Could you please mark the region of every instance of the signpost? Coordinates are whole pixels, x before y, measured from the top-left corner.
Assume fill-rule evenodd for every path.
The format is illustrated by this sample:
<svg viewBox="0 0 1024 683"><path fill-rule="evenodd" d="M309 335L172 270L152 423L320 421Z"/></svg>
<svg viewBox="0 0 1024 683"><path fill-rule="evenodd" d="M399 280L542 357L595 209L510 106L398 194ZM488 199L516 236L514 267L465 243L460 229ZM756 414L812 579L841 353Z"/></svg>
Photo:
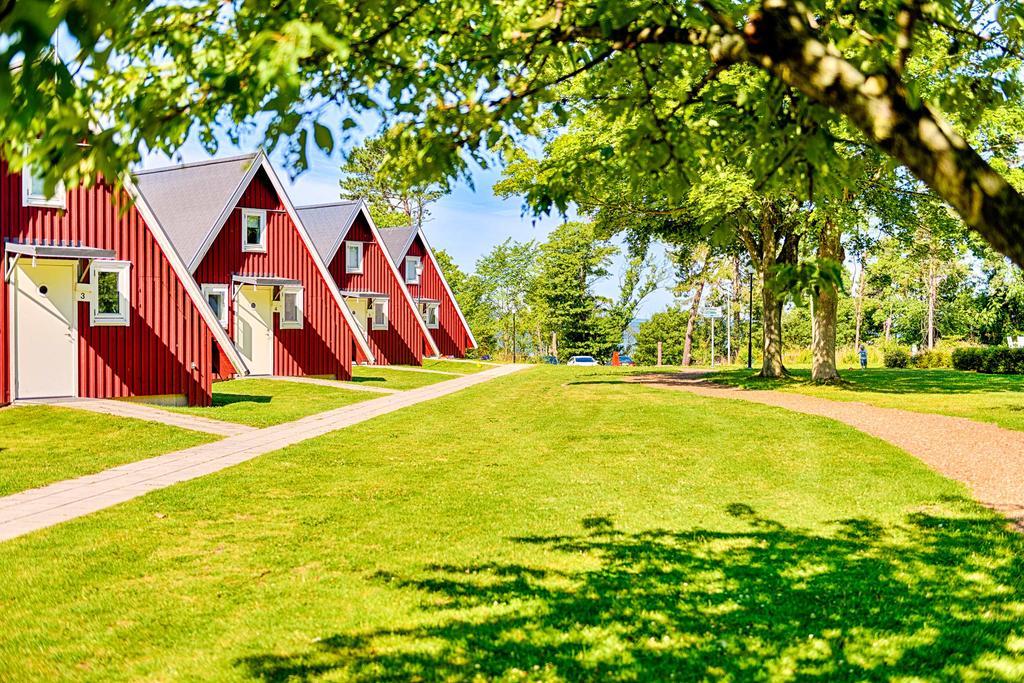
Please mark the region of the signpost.
<svg viewBox="0 0 1024 683"><path fill-rule="evenodd" d="M721 307L706 307L701 315L710 321L711 331L711 367L714 367L715 363L715 320L723 317L723 312Z"/></svg>

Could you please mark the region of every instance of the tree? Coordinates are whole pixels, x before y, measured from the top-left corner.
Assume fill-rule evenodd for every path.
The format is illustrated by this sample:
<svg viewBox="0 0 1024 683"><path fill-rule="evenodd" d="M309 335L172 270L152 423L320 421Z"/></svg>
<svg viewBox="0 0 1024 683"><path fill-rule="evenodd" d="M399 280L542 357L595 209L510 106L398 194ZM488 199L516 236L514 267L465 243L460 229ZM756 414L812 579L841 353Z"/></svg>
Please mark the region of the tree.
<svg viewBox="0 0 1024 683"><path fill-rule="evenodd" d="M227 12L221 0L201 0L185 5L137 0L10 4L0 18L0 98L7 114L0 123L5 155L17 166L28 161L46 170L47 183L89 181L97 172L114 179L146 150L174 153L191 133L213 150L222 131L237 140L257 126L269 145L288 144L294 169L304 169L310 144L331 152L360 118L379 117L413 182L467 173L471 158L489 164L493 150L514 138L533 135L546 119L564 122L576 108L598 107L611 121L630 111L640 117L625 133L635 179L661 171L669 160L717 155L721 141L737 136L756 141L744 156L754 177L768 177L777 169L810 169L821 183L843 184L824 151L841 138L882 150L928 186L996 249L1024 265L1024 198L999 171L991 149L973 147L970 133L987 112L1020 98L1022 7L1017 3L950 0L922 3L897 0L837 5L829 0L741 0L725 4L523 0L517 4L464 2L429 3L286 0L275 3L234 3ZM45 58L53 35L65 29L79 48L71 64ZM804 134L777 144L780 115L803 123ZM687 132L696 125L719 129L696 147ZM693 117L693 108L717 103L722 117ZM21 68L11 71L15 58L25 59Z"/></svg>
<svg viewBox="0 0 1024 683"><path fill-rule="evenodd" d="M518 243L509 238L490 251L476 262L476 276L481 279L481 300L496 316L498 346L511 356L523 352L523 337L529 338L529 331L537 329L535 318L527 303L532 299L536 278L537 245L533 242ZM540 340L535 336L525 350L526 354L537 349Z"/></svg>
<svg viewBox="0 0 1024 683"><path fill-rule="evenodd" d="M378 227L401 227L411 225L421 229L430 212L429 207L447 193L437 184L424 184L409 186L407 178L394 158L389 155L387 145L382 137L368 139L351 151L341 169L344 175L340 183L342 197L348 199L364 199L368 202L371 214Z"/></svg>
<svg viewBox="0 0 1024 683"><path fill-rule="evenodd" d="M615 337L603 318L601 302L593 292L593 285L596 280L608 276L612 258L619 250L606 241L596 238L592 224L583 222L566 222L554 229L545 242L540 245L537 266L537 281L533 296L537 303L545 332L554 332L557 336L559 352L562 356L583 355L608 356L620 341L622 336Z"/></svg>

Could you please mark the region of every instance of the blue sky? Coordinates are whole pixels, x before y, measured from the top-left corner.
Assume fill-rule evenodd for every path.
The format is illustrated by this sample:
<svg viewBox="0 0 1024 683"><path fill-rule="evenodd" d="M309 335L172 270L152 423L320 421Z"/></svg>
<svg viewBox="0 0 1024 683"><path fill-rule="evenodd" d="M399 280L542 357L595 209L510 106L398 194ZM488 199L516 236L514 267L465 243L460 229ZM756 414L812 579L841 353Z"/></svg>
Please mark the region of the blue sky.
<svg viewBox="0 0 1024 683"><path fill-rule="evenodd" d="M467 182L461 182L432 208L432 216L425 229L433 247L446 250L463 270L472 271L476 260L498 244L510 237L517 241L542 240L562 219L557 216L537 218L522 215L522 204L518 198L505 199L495 196L491 188L500 176L500 170L477 168L473 175L474 190ZM288 177L281 152L270 155L283 180L287 183L293 204L300 205L328 202L339 198L341 154L328 156L317 150L310 150L310 169L293 180ZM172 158L155 154L145 157L142 168L155 168L175 163L199 161L210 157L195 140L191 140ZM674 300L667 280L664 286L645 301L637 315L642 319L666 307ZM619 286L619 277L624 268L624 261L619 258L612 268L613 275L596 285L599 294L616 296ZM238 147L223 138L217 156L224 156L253 151L256 145ZM660 245L657 249L658 258L664 261L664 250Z"/></svg>

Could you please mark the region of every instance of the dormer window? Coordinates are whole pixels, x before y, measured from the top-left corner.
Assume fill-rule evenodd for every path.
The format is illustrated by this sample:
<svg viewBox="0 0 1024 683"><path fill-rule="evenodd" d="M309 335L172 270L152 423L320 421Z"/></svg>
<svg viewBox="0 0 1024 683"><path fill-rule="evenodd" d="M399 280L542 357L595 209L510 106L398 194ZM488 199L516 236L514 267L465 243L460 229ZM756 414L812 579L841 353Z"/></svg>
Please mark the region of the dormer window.
<svg viewBox="0 0 1024 683"><path fill-rule="evenodd" d="M66 208L66 190L63 182L58 182L51 196L46 193L44 180L41 174L35 171L29 166L25 166L22 171L23 193L23 206L45 207L52 208Z"/></svg>
<svg viewBox="0 0 1024 683"><path fill-rule="evenodd" d="M266 227L267 211L258 209L242 209L242 252L250 252L265 253L267 249L266 244Z"/></svg>

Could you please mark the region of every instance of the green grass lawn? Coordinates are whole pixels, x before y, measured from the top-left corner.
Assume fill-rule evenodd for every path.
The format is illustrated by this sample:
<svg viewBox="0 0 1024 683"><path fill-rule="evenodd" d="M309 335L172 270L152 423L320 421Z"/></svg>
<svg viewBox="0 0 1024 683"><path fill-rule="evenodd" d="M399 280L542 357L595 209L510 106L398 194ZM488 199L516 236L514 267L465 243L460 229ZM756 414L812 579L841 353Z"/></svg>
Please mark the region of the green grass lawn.
<svg viewBox="0 0 1024 683"><path fill-rule="evenodd" d="M108 468L216 440L216 436L149 422L48 406L20 406L0 410L0 497L62 480L91 474Z"/></svg>
<svg viewBox="0 0 1024 683"><path fill-rule="evenodd" d="M444 359L424 359L422 366L425 369L438 370L448 372L456 372L462 374L470 374L494 368L495 364L467 361L456 361Z"/></svg>
<svg viewBox="0 0 1024 683"><path fill-rule="evenodd" d="M894 448L828 420L741 402L719 401L622 382L604 369L536 368L379 418L4 544L0 553L0 596L5 626L0 632L0 679L383 680L901 680L1021 680L1024 675L1024 538L967 498L965 491Z"/></svg>
<svg viewBox="0 0 1024 683"><path fill-rule="evenodd" d="M213 405L209 407L170 407L169 410L262 428L295 420L299 418L377 397L370 393L303 383L261 379L239 379L213 384Z"/></svg>
<svg viewBox="0 0 1024 683"><path fill-rule="evenodd" d="M456 378L452 376L428 372L419 372L374 366L354 366L352 381L371 386L399 390L408 390Z"/></svg>
<svg viewBox="0 0 1024 683"><path fill-rule="evenodd" d="M949 370L931 370L870 368L866 370L841 370L844 383L838 386L810 384L810 370L792 369L793 378L785 381L772 381L756 378L746 369L718 373L710 379L746 388L765 389L773 388L842 401L858 401L882 407L949 415L998 424L1006 429L1024 430L1024 376L989 375Z"/></svg>

